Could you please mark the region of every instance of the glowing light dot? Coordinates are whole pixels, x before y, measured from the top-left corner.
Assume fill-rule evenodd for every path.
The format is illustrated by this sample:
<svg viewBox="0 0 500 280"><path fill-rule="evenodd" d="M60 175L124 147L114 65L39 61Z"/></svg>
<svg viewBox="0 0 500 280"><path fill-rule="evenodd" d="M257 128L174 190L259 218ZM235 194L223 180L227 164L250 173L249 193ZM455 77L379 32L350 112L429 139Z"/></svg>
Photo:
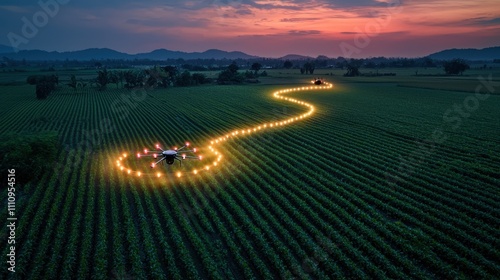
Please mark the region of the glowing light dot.
<svg viewBox="0 0 500 280"><path fill-rule="evenodd" d="M141 176L141 172L138 172L137 175L138 176L140 177Z"/></svg>
<svg viewBox="0 0 500 280"><path fill-rule="evenodd" d="M197 172L199 171L195 170L193 172L195 175L199 173Z"/></svg>
<svg viewBox="0 0 500 280"><path fill-rule="evenodd" d="M217 162L214 162L213 165L216 166L217 166Z"/></svg>
<svg viewBox="0 0 500 280"><path fill-rule="evenodd" d="M126 152L125 154L124 152L123 157L126 158L127 156Z"/></svg>
<svg viewBox="0 0 500 280"><path fill-rule="evenodd" d="M157 173L157 176L158 178L161 177L161 173Z"/></svg>
<svg viewBox="0 0 500 280"><path fill-rule="evenodd" d="M214 142L213 141L210 142L213 146Z"/></svg>
<svg viewBox="0 0 500 280"><path fill-rule="evenodd" d="M182 176L181 172L178 172L177 175L177 177L181 177Z"/></svg>
<svg viewBox="0 0 500 280"><path fill-rule="evenodd" d="M120 170L122 170L123 172L124 168L123 165L122 167L121 165Z"/></svg>
<svg viewBox="0 0 500 280"><path fill-rule="evenodd" d="M121 156L119 159L120 161L124 159L122 158Z"/></svg>
<svg viewBox="0 0 500 280"><path fill-rule="evenodd" d="M210 169L210 166L206 166L205 169L208 170Z"/></svg>
<svg viewBox="0 0 500 280"><path fill-rule="evenodd" d="M187 142L184 144L188 147L191 145L189 144L191 143Z"/></svg>
<svg viewBox="0 0 500 280"><path fill-rule="evenodd" d="M141 156L140 152L139 154L138 152L137 157L140 158Z"/></svg>
<svg viewBox="0 0 500 280"><path fill-rule="evenodd" d="M131 170L127 170L127 173L130 174L131 172Z"/></svg>
<svg viewBox="0 0 500 280"><path fill-rule="evenodd" d="M199 159L202 160L202 156L200 154Z"/></svg>
<svg viewBox="0 0 500 280"><path fill-rule="evenodd" d="M197 148L194 148L193 151L194 152L196 153L197 152Z"/></svg>
<svg viewBox="0 0 500 280"><path fill-rule="evenodd" d="M148 150L146 149L144 149L144 153L147 154L148 152Z"/></svg>

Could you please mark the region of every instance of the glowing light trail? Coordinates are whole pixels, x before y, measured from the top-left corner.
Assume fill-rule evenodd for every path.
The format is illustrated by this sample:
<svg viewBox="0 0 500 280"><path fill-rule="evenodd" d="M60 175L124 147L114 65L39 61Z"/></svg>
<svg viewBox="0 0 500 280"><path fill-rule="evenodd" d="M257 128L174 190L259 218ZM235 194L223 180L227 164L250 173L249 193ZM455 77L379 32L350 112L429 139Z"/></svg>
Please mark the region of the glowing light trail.
<svg viewBox="0 0 500 280"><path fill-rule="evenodd" d="M222 144L227 140L238 137L241 135L248 135L268 129L282 127L304 119L312 115L315 111L314 105L297 99L282 96L282 94L286 94L292 92L322 89L329 89L334 88L332 84L323 81L323 85L316 85L305 87L292 88L279 90L273 93L273 97L282 100L298 104L306 107L309 109L306 113L276 122L263 123L255 125L255 126L230 132L223 136L211 140L208 148L213 155L218 156L211 164L207 165L202 169L182 172L180 171L176 172L176 177L180 178L188 174L198 175L202 172L210 171L211 167L215 167L219 166L223 157L219 151L214 147ZM128 153L123 153L116 163L119 169L129 174L136 174L137 177L151 176L162 177L162 173L159 172L155 173L148 173L140 171L134 171L125 167L122 163L127 157ZM148 150L144 148L144 153L147 154ZM142 156L138 152L137 157L139 158ZM203 156L199 155L199 159L202 160ZM160 144L155 144L158 149ZM189 142L187 142L185 146L189 146ZM196 152L196 147L193 151Z"/></svg>

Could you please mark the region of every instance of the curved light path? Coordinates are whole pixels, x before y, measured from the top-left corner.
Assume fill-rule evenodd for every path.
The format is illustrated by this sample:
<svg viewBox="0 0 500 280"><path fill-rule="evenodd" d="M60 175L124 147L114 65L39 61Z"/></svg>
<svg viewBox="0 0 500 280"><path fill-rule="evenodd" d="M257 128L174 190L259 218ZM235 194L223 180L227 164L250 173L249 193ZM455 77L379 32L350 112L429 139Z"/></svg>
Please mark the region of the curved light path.
<svg viewBox="0 0 500 280"><path fill-rule="evenodd" d="M333 85L323 81L323 85L317 86L318 85L293 88L279 90L273 93L273 97L279 99L283 100L304 106L308 108L307 112L300 115L279 121L263 123L246 128L232 131L210 141L210 144L207 149L215 156L215 160L201 168L195 169L188 171L180 171L175 173L175 176L180 177L190 175L197 175L203 172L208 172L216 168L223 161L223 155L217 148L227 140L248 135L266 130L277 128L292 124L311 116L315 112L315 108L312 104L293 98L282 96L284 94L308 90L327 89L331 89ZM128 155L129 154L123 153L116 162L117 167L126 174L138 177L145 176L150 176L161 177L166 174L159 172L146 172L138 170L133 170L124 166L123 161L127 159Z"/></svg>

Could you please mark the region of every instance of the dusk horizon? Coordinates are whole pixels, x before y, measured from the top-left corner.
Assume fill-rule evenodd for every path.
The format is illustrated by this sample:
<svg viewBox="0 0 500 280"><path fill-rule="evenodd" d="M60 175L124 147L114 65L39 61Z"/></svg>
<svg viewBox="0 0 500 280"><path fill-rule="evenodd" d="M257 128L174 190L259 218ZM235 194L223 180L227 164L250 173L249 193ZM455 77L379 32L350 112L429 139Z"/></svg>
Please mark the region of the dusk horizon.
<svg viewBox="0 0 500 280"><path fill-rule="evenodd" d="M240 52L246 55L253 56L256 58L260 58L279 59L291 56L305 57L316 58L321 56L325 56L332 59L343 57L342 55L334 56L330 56L322 54L314 54L292 53L284 53L280 55L272 56L266 56L250 53L235 49L228 49L210 48L198 51L187 51L179 49L174 49L160 48L138 52L133 53L119 50L103 46L105 47L91 47L83 49L68 50L64 50L56 51L58 50L36 49L21 49L17 51L34 51L57 52L61 53L72 52L76 52L90 50L94 49L97 50L109 50L118 52L133 56L142 54L146 54L151 53L155 51L164 50L173 52L188 53L203 53L211 51L218 51L230 53L236 52ZM433 54L439 53L444 51L455 50L476 50L480 51L485 49L496 48L500 48L500 44L499 46L490 46L482 48L464 48L456 47L448 49L441 49L434 52L418 56L400 56L390 55L386 56L382 55L364 56L353 56L352 58L362 59L366 59L382 57L389 58L423 58Z"/></svg>
<svg viewBox="0 0 500 280"><path fill-rule="evenodd" d="M130 54L143 53L158 49L191 52L201 52L211 49L242 52L261 57L279 57L289 54L312 56L324 55L330 57L346 56L355 58L384 56L399 57L420 57L446 49L457 48L473 48L480 49L500 45L500 12L494 1L486 0L473 3L462 1L432 1L366 0L332 3L328 1L254 1L247 0L229 1L178 1L136 3L126 2L101 3L94 1L80 2L51 0L22 4L9 0L0 6L0 14L6 23L0 29L4 35L0 40L0 44L23 50L39 49L49 51L76 51L91 48L107 48Z"/></svg>

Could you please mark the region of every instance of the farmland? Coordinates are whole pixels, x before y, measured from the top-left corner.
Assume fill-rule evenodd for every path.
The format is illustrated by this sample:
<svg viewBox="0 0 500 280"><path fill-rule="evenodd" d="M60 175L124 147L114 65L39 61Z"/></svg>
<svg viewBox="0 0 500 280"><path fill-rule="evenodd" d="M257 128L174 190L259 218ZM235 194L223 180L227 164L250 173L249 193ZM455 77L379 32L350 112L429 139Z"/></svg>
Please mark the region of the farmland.
<svg viewBox="0 0 500 280"><path fill-rule="evenodd" d="M273 98L274 91L310 85L310 77L276 70L260 84L236 86L204 86L133 91L112 86L103 92L92 88L76 91L64 86L45 100L36 100L33 87L20 82L24 77L2 77L0 101L0 135L57 131L61 147L56 164L37 181L17 187L18 226L16 232L16 275L2 270L2 278L63 279L75 278L194 279L327 279L350 278L490 279L500 274L500 97L497 92L473 91L482 82L474 75L452 79L445 77L414 77L407 73L392 77L345 78L329 71L320 74L335 85L332 89L311 90L282 94L314 105L314 115L283 126L234 137L214 145L223 157L218 165L196 175L186 173L218 158L208 149L212 141L229 133L266 123L279 122L308 112L302 105ZM207 157L204 161L183 163L184 167L174 166L172 171L161 165L163 177L137 176L121 171L116 162L123 153L131 154L159 143L165 146L183 144L186 140L198 146ZM2 230L2 256L7 255L7 232ZM454 110L454 104L472 109L460 114ZM487 79L489 71L474 73ZM123 164L134 165L134 159L124 159ZM1 210L0 219L6 220L8 212ZM180 170L186 175L179 178L174 175Z"/></svg>

